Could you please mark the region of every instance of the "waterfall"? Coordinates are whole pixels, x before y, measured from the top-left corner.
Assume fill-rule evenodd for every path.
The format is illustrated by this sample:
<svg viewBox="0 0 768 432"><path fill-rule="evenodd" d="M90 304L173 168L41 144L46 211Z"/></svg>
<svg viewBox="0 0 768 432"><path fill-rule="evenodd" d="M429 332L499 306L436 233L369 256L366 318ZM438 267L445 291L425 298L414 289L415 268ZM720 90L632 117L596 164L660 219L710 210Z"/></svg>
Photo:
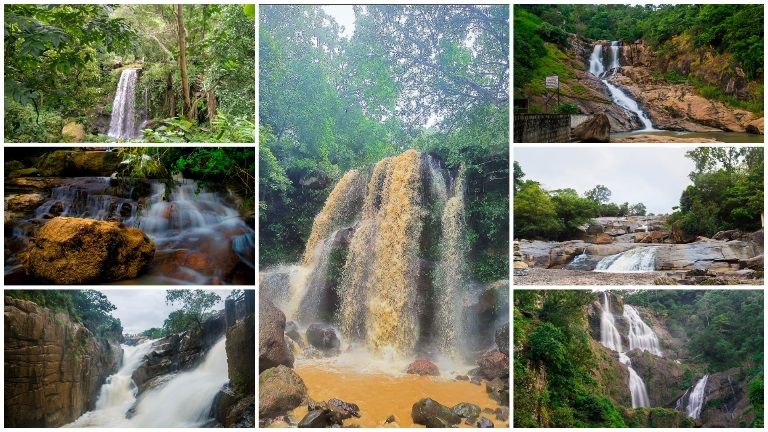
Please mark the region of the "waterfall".
<svg viewBox="0 0 768 432"><path fill-rule="evenodd" d="M629 321L629 332L628 337L630 345L629 350L637 348L648 351L657 356L663 357L657 335L653 331L641 318L637 311L634 307L624 304L624 317Z"/></svg>
<svg viewBox="0 0 768 432"><path fill-rule="evenodd" d="M635 100L628 96L620 89L616 86L608 82L604 75L606 74L606 70L603 64L602 54L603 48L602 44L596 44L589 60L589 70L592 74L601 79L608 89L611 99L618 105L623 108L636 114L643 126L642 130L654 130L653 124L645 111L643 111ZM619 41L613 41L611 44L611 63L608 70L614 70L613 75L616 74L621 66L619 52L620 48Z"/></svg>
<svg viewBox="0 0 768 432"><path fill-rule="evenodd" d="M619 352L623 352L621 338L619 333L615 326L615 322L614 317L610 310L610 301L607 292L604 292L603 312L601 316L601 344L610 349Z"/></svg>
<svg viewBox="0 0 768 432"><path fill-rule="evenodd" d="M630 377L629 382L629 387L631 394L632 404L632 408L645 407L651 407L650 402L646 387L643 381L632 367L631 365L631 361L625 353L619 353L620 362L626 365L628 369Z"/></svg>
<svg viewBox="0 0 768 432"><path fill-rule="evenodd" d="M459 298L466 283L465 278L466 272L466 222L464 216L463 186L461 180L463 173L460 171L454 195L445 204L441 219L441 236L439 244L440 256L437 268L435 283L436 290L440 298L449 299ZM459 323L459 318L461 311L461 303L457 301L444 301L439 303L439 308L437 312L437 325L438 343L443 353L455 353L460 338L464 336Z"/></svg>
<svg viewBox="0 0 768 432"><path fill-rule="evenodd" d="M601 344L607 348L618 352L620 362L628 367L629 377L629 387L631 394L633 408L642 407L650 407L650 402L646 387L642 379L632 367L631 360L623 350L620 334L615 326L615 318L610 309L610 301L608 293L603 292L603 312L601 316ZM629 349L639 348L650 351L653 355L662 356L658 340L652 329L643 322L635 308L625 304L623 314L629 323L629 332L628 337L630 344Z"/></svg>
<svg viewBox="0 0 768 432"><path fill-rule="evenodd" d="M659 247L639 247L617 254L608 256L602 259L596 266L595 271L600 271L616 273L631 272L648 272L656 270L655 264L656 254Z"/></svg>
<svg viewBox="0 0 768 432"><path fill-rule="evenodd" d="M681 398L677 401L675 410L684 411L690 417L696 419L700 418L702 409L706 400L706 387L708 379L708 375L704 375L693 387L688 389Z"/></svg>
<svg viewBox="0 0 768 432"><path fill-rule="evenodd" d="M152 340L135 347L124 346L123 365L119 372L109 378L102 388L95 410L83 414L80 418L64 427L200 427L211 421L210 414L214 399L221 387L229 381L224 337L210 349L202 364L193 370L174 375L166 382L141 394L136 402L137 389L131 380L131 376L145 355L151 350ZM132 407L135 413L131 419L126 418L128 412Z"/></svg>
<svg viewBox="0 0 768 432"><path fill-rule="evenodd" d="M108 136L112 138L129 139L135 137L135 110L134 108L135 88L137 77L137 69L124 69L121 74L113 103L110 126Z"/></svg>

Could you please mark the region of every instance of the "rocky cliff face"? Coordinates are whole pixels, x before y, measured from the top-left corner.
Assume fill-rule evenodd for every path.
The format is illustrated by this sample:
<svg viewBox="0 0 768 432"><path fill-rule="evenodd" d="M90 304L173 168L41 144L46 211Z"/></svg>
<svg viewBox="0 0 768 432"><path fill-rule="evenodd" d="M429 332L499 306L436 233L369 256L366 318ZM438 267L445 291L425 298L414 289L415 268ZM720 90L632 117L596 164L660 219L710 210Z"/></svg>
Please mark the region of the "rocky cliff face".
<svg viewBox="0 0 768 432"><path fill-rule="evenodd" d="M226 328L224 310L217 315L203 322L202 326L178 335L171 335L154 342L151 351L147 354L133 374L132 379L141 392L152 386L169 373L193 368L202 362L208 350L225 334Z"/></svg>
<svg viewBox="0 0 768 432"><path fill-rule="evenodd" d="M67 314L53 312L30 301L20 300L6 296L4 309L5 319L4 353L5 357L5 427L57 427L75 420L94 405L100 388L107 377L117 371L122 354L119 344L99 341L83 326L72 322Z"/></svg>

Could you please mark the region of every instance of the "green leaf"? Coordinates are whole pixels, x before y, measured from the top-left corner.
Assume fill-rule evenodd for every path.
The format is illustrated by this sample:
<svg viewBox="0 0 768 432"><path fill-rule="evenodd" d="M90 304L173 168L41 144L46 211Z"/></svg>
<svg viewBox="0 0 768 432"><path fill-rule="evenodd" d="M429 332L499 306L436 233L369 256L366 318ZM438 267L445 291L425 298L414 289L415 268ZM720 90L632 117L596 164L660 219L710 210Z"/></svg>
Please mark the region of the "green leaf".
<svg viewBox="0 0 768 432"><path fill-rule="evenodd" d="M255 4L245 4L244 6L243 4L243 9L246 16L251 19L255 19Z"/></svg>

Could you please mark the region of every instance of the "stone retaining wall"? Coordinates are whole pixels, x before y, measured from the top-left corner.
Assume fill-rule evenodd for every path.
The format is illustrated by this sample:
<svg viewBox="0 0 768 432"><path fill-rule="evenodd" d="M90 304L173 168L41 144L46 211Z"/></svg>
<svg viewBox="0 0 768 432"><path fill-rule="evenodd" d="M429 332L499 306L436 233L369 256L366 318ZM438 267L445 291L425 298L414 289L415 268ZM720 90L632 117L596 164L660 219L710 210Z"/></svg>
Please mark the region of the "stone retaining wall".
<svg viewBox="0 0 768 432"><path fill-rule="evenodd" d="M565 143L570 142L571 116L567 114L515 114L513 119L514 139L514 143Z"/></svg>

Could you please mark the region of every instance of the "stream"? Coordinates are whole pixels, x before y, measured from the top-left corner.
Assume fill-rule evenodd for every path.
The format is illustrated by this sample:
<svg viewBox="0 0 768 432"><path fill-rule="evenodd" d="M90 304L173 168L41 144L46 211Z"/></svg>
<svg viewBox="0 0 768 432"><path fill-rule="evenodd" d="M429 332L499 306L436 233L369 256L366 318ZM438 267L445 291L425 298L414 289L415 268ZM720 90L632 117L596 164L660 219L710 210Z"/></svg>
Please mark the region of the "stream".
<svg viewBox="0 0 768 432"><path fill-rule="evenodd" d="M155 256L147 272L137 278L115 282L121 284L162 285L173 284L215 284L225 282L253 285L255 276L255 234L253 229L244 222L237 211L238 199L228 190L211 191L200 183L177 176L174 181L176 187L168 194L165 185L154 180L149 183L151 189L146 197L140 197L138 189L121 187L108 177L83 177L64 179L36 209L32 218L20 222L6 238L5 275L21 267L15 255L24 248L39 226L47 220L57 216L72 217L121 222L127 226L141 229L156 245Z"/></svg>

